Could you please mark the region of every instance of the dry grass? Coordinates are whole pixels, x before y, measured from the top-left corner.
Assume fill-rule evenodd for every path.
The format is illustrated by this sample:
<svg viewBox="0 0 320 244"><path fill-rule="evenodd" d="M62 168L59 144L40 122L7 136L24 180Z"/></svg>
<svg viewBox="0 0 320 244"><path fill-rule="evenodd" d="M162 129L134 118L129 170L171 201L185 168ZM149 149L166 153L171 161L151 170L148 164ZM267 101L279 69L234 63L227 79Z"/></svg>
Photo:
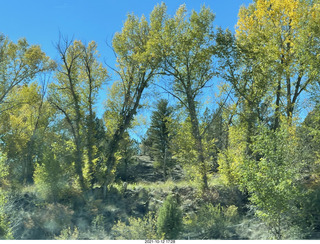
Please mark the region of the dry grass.
<svg viewBox="0 0 320 244"><path fill-rule="evenodd" d="M127 189L132 190L143 188L147 190L157 190L170 191L174 188L176 187L181 188L186 187L190 187L198 189L200 188L200 186L199 182L193 181L184 180L178 181L173 181L169 179L170 180L168 180L164 182L159 181L157 182L142 182L132 183L127 185ZM208 183L209 187L212 187L218 185L223 185L223 183L218 175L212 175L208 177Z"/></svg>

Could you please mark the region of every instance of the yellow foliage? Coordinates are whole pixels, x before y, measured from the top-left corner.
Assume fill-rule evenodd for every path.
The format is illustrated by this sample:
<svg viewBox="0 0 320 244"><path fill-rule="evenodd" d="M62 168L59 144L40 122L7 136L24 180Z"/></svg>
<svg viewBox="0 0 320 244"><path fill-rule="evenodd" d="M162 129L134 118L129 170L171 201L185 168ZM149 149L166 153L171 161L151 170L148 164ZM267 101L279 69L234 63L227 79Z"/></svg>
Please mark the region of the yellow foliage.
<svg viewBox="0 0 320 244"><path fill-rule="evenodd" d="M236 36L240 44L247 46L258 52L264 52L265 58L269 55L274 55L275 58L280 59L281 55L285 55L285 59L289 62L290 60L288 55L296 54L298 48L302 48L302 43L305 42L306 33L305 32L308 26L312 21L309 17L309 11L314 18L319 15L317 4L310 6L306 1L292 0L257 0L247 8L243 7L240 9L236 32ZM290 47L288 50L288 44Z"/></svg>
<svg viewBox="0 0 320 244"><path fill-rule="evenodd" d="M230 185L236 185L240 183L241 177L241 173L240 168L244 162L245 158L246 143L245 136L245 130L237 126L231 126L229 129L229 145L228 149L219 153L218 157L218 161L219 167L218 169L222 180L225 184Z"/></svg>

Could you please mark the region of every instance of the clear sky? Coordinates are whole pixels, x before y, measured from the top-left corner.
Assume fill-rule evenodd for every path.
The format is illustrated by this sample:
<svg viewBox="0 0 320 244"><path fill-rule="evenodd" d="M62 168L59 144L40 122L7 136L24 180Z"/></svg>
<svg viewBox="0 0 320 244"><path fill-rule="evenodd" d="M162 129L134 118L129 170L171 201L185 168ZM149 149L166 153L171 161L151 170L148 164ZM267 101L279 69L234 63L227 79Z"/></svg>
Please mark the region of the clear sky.
<svg viewBox="0 0 320 244"><path fill-rule="evenodd" d="M156 4L161 2L161 0L141 0L137 1L133 0L1 0L0 31L14 41L22 37L26 37L30 44L40 44L44 51L53 58L57 55L53 45L58 40L59 30L63 35L67 35L86 42L93 40L97 42L102 56L107 59L110 54L105 44L106 39L110 42L115 32L120 31L127 14L132 12L139 16L145 14L147 17ZM186 3L188 10L195 9L197 12L203 4L210 7L216 15L215 25L233 30L237 20L238 9L242 4L247 5L253 1L247 0L169 0L164 1L168 7L168 13L173 14L180 5Z"/></svg>
<svg viewBox="0 0 320 244"><path fill-rule="evenodd" d="M1 0L0 31L12 40L16 42L20 37L25 37L30 44L39 44L48 56L54 59L58 58L54 45L58 40L60 31L64 35L87 43L93 40L97 42L101 58L111 66L115 66L115 60L113 54L106 44L106 40L110 43L115 32L120 31L128 13L133 13L139 16L143 14L148 16L156 4L161 3L161 0L54 0ZM210 7L216 15L215 25L233 30L237 20L237 15L241 5L248 5L253 0L168 0L164 1L168 8L168 12L173 15L179 6L185 3L188 9L199 11L203 4ZM105 92L101 92L100 105L100 109L104 96Z"/></svg>

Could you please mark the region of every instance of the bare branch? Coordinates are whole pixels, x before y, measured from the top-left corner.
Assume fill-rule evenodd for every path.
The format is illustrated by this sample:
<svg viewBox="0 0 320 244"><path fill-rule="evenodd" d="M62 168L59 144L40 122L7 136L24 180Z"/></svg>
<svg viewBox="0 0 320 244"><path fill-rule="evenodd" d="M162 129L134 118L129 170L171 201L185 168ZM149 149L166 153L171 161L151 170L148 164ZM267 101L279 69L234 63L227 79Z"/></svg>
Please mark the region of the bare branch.
<svg viewBox="0 0 320 244"><path fill-rule="evenodd" d="M178 96L175 94L171 92L165 88L157 84L153 84L159 87L164 90L164 91L168 93L177 99L188 109L188 105Z"/></svg>
<svg viewBox="0 0 320 244"><path fill-rule="evenodd" d="M231 88L227 95L222 104L223 105L219 105L219 109L218 112L216 112L212 118L212 119L209 124L205 127L204 131L201 134L201 138L204 135L209 128L212 123L213 123L216 118L217 115L220 114L226 103L230 95L231 95L232 90Z"/></svg>

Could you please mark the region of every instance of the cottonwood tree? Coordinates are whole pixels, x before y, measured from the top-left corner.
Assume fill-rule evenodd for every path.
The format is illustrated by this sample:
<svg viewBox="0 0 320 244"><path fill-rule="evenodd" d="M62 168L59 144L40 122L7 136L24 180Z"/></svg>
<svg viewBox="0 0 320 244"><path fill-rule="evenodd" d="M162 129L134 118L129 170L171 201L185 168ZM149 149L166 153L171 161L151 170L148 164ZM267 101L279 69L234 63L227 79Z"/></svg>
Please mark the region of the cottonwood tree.
<svg viewBox="0 0 320 244"><path fill-rule="evenodd" d="M271 96L274 106L274 115L273 128L277 129L279 126L281 114L285 114L288 120L291 120L296 110L298 100L302 93L307 90L311 84L319 80L319 74L318 69L320 60L318 55L319 51L319 28L315 27L319 20L320 10L318 2L291 0L286 1L264 0L258 0L247 7L242 7L239 12L239 19L237 25L236 34L237 46L243 55L245 69L249 69L252 75L249 75L254 82L250 84L244 79L239 81L233 80L233 83L240 89L244 90L243 94L248 97L251 88L261 97Z"/></svg>
<svg viewBox="0 0 320 244"><path fill-rule="evenodd" d="M56 83L52 83L50 87L50 101L55 108L62 114L68 125L75 147L75 168L82 189L86 189L91 183L93 168L94 147L93 142L93 135L95 115L94 116L93 106L97 98L98 91L106 81L108 76L106 68L98 61L97 45L92 40L88 45L84 45L81 41L69 41L63 37L58 44L57 49L60 55L61 63L55 75ZM84 149L87 148L88 164L87 162L88 172L85 178L84 173Z"/></svg>
<svg viewBox="0 0 320 244"><path fill-rule="evenodd" d="M117 58L117 69L114 71L119 75L119 80L114 88L118 90L118 100L115 126L112 133L111 138L108 142L106 153L106 176L103 185L106 187L114 178L114 172L116 168L117 162L115 155L118 150L125 131L129 128L132 121L140 106L140 102L144 91L152 82L158 73L161 59L161 57L157 56L152 43L155 43L156 34L163 24L164 17L166 6L163 4L155 7L150 16L150 24L143 15L140 19L132 14L129 14L121 32L116 33L112 42L113 48Z"/></svg>
<svg viewBox="0 0 320 244"><path fill-rule="evenodd" d="M315 25L319 17L319 6L317 2L288 0L289 1L258 0L247 7L241 7L235 37L228 33L219 36L219 44L227 44L221 49L225 59L222 64L226 72L226 78L232 85L237 102L239 114L234 122L229 135L231 145L220 158L220 172L238 184L242 180L246 181L245 190L248 194L249 198L258 208L257 214L268 224L276 238L283 238L285 225L292 206L288 203L298 198L300 193L297 188L303 161L291 156L298 152L296 145L297 141L293 132L296 126L293 121L301 95L320 78L316 67L319 67L319 60L317 56L319 45L319 33ZM258 124L263 124L263 131Z"/></svg>
<svg viewBox="0 0 320 244"><path fill-rule="evenodd" d="M41 86L34 83L14 87L11 92L6 98L11 101L12 105L10 109L3 112L0 115L2 122L0 129L3 150L6 154L8 158L9 166L10 180L25 184L32 183L35 161L41 157L41 145L45 137L45 132L49 125L53 112L48 102L44 100L46 85Z"/></svg>
<svg viewBox="0 0 320 244"><path fill-rule="evenodd" d="M258 121L266 123L275 130L280 127L280 116L285 115L290 122L297 111L298 102L301 95L319 80L319 58L317 54L319 50L319 28L315 27L319 17L319 6L317 2L290 0L286 1L258 0L246 7L241 7L235 35L228 31L219 30L217 36L220 75L232 85L236 115L233 119L238 119L239 130L246 129L246 148L244 153L251 155L252 151L250 146L252 137L256 134Z"/></svg>
<svg viewBox="0 0 320 244"><path fill-rule="evenodd" d="M2 140L8 145L14 146L3 149L8 153L9 161L13 163L9 169L10 173L13 168L19 171L18 176L26 183L32 182L33 166L32 160L34 153L34 145L37 131L41 122L39 122L42 112L44 101L40 94L40 89L34 84L28 87L28 84L35 79L40 77L39 75L55 69L56 65L41 49L39 45L29 45L26 39L22 38L16 43L9 40L9 38L1 34L0 40L0 115L2 120L1 127ZM17 145L17 153L11 154L10 150L14 150ZM18 165L14 165L15 160L20 161ZM18 140L11 141L14 137Z"/></svg>
<svg viewBox="0 0 320 244"><path fill-rule="evenodd" d="M29 45L26 39L22 38L17 43L11 42L8 38L1 34L0 35L0 113L4 110L9 109L12 107L11 101L7 100L8 96L17 85L26 84L31 81L35 78L37 74L51 70L55 68L55 63L47 57L45 53L41 50L40 46L34 45Z"/></svg>
<svg viewBox="0 0 320 244"><path fill-rule="evenodd" d="M187 17L186 5L182 5L177 11L173 18L167 18L165 25L157 38L162 46L157 50L163 58L162 66L163 74L171 77L173 81L171 94L178 99L185 108L190 118L192 133L198 155L199 168L200 168L203 189L208 188L207 179L207 165L203 145L203 137L200 132L199 111L198 113L199 105L197 99L203 90L214 77L215 73L213 62L213 56L215 52L214 43L214 29L213 25L214 15L209 8L202 7L199 13L193 11L189 17Z"/></svg>

